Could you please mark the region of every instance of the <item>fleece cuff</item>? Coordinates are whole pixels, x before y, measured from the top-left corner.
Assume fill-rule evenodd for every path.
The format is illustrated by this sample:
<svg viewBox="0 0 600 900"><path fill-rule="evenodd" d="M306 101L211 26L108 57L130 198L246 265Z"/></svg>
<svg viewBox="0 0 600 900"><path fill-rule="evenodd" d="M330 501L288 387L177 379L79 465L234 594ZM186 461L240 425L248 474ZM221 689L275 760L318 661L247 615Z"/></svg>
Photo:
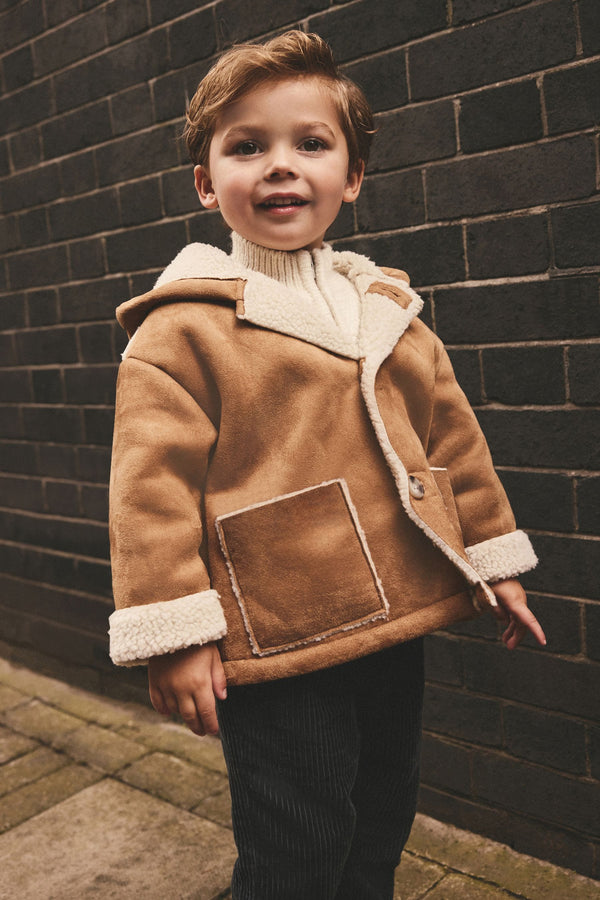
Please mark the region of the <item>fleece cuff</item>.
<svg viewBox="0 0 600 900"><path fill-rule="evenodd" d="M467 555L471 564L485 582L494 582L514 577L535 567L538 561L528 536L522 530L518 530L479 543L466 548Z"/></svg>
<svg viewBox="0 0 600 900"><path fill-rule="evenodd" d="M194 645L201 645L221 638L228 632L218 593L213 589L171 600L125 608L114 612L109 618L110 654L112 660L116 665L129 666L146 664L150 657L170 653Z"/></svg>

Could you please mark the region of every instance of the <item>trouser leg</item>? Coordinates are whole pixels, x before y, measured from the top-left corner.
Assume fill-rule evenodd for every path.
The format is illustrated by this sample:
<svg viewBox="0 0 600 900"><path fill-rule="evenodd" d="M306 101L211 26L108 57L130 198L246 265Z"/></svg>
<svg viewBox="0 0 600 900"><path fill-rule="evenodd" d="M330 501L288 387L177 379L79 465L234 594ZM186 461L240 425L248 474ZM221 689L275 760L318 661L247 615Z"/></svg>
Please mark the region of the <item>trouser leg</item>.
<svg viewBox="0 0 600 900"><path fill-rule="evenodd" d="M358 764L359 742L352 702L344 689L342 673L331 670L272 683L230 689L228 699L219 705L220 730L230 779L234 832L238 853L232 880L232 900L331 900L339 883L354 833L355 814L351 796Z"/></svg>
<svg viewBox="0 0 600 900"><path fill-rule="evenodd" d="M354 836L340 885L335 900L393 900L394 872L411 829L416 810L419 776L423 687L423 641L418 639L361 661L363 667L355 688L356 711L361 743L358 771L352 795L357 818Z"/></svg>

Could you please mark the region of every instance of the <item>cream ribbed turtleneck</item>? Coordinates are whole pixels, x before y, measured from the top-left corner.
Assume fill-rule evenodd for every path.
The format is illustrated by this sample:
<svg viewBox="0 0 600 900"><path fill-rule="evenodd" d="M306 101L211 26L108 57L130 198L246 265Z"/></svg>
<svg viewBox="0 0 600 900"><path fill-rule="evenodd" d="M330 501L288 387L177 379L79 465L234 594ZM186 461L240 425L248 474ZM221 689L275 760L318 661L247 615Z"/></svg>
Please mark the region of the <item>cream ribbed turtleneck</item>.
<svg viewBox="0 0 600 900"><path fill-rule="evenodd" d="M328 244L312 250L284 251L273 250L250 242L236 233L232 233L232 258L245 267L261 273L280 282L291 289L312 308L328 315L346 337L357 340L360 316L360 298L352 282L334 268L334 252Z"/></svg>

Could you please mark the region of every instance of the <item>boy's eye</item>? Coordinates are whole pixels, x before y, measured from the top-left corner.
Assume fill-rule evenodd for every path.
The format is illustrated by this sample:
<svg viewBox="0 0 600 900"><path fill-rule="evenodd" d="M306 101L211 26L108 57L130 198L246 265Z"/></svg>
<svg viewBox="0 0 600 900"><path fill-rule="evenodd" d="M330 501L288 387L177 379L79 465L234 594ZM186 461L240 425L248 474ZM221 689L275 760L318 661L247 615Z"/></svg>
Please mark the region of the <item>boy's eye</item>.
<svg viewBox="0 0 600 900"><path fill-rule="evenodd" d="M259 152L258 144L254 141L250 140L246 140L238 144L235 149L235 153L239 155L249 156Z"/></svg>
<svg viewBox="0 0 600 900"><path fill-rule="evenodd" d="M301 149L307 152L316 152L325 148L324 142L319 139L315 138L310 138L303 141L301 145Z"/></svg>

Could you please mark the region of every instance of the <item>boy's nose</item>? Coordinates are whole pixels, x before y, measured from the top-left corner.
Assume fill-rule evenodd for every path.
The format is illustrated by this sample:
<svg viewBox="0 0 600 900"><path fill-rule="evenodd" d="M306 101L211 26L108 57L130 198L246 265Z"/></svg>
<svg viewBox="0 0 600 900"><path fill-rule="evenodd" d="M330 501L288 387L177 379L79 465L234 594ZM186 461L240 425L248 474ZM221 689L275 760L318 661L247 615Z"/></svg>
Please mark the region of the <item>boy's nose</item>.
<svg viewBox="0 0 600 900"><path fill-rule="evenodd" d="M265 173L266 179L272 179L280 177L296 177L297 171L290 154L282 149L277 152L275 152L268 158Z"/></svg>

